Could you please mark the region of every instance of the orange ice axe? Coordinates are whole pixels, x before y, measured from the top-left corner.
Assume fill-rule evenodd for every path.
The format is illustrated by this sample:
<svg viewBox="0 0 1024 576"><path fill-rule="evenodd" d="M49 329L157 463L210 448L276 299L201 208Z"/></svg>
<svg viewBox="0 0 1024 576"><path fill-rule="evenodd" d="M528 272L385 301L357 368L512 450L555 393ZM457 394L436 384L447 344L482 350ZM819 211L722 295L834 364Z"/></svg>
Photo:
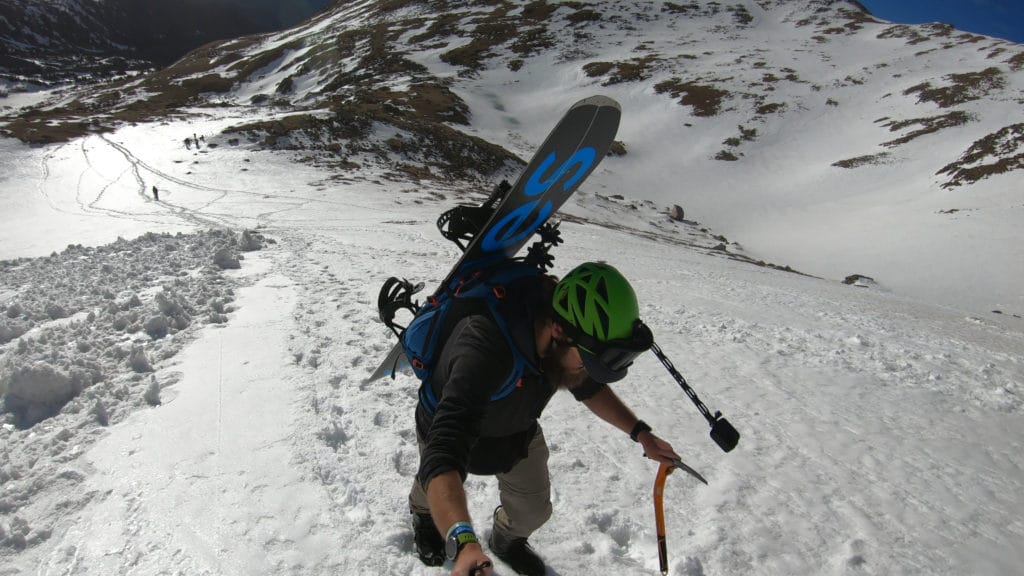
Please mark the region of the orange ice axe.
<svg viewBox="0 0 1024 576"><path fill-rule="evenodd" d="M663 503L665 479L674 469L678 468L686 472L706 485L709 483L700 474L680 460L676 460L669 464L662 463L659 468L654 487L654 496L655 514L660 570L663 575L667 575L669 571Z"/></svg>

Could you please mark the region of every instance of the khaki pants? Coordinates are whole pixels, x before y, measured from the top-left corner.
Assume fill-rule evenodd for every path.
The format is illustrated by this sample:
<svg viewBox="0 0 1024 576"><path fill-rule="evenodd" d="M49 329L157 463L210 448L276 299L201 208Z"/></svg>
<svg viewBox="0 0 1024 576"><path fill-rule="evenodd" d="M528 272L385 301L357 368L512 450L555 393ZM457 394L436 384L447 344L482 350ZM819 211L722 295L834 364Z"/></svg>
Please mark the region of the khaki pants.
<svg viewBox="0 0 1024 576"><path fill-rule="evenodd" d="M552 511L548 465L549 452L542 430L538 424L537 431L529 445L527 457L516 464L514 468L506 473L496 475L499 485L501 509L496 513L494 520L494 529L504 539L527 538L550 518ZM410 508L413 513L429 513L429 506L426 494L418 482L414 480L409 498ZM425 445L420 440L419 447L421 455Z"/></svg>

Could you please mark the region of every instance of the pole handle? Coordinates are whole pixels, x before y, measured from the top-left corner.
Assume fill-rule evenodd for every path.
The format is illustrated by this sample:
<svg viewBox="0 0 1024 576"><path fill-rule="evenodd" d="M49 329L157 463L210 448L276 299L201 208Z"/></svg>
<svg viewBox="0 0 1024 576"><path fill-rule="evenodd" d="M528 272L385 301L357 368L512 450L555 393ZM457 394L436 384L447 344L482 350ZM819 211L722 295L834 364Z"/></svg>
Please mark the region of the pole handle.
<svg viewBox="0 0 1024 576"><path fill-rule="evenodd" d="M724 452L728 453L736 447L740 438L740 434L726 419L722 417L720 412L716 412L716 418L711 430L710 435L713 440Z"/></svg>

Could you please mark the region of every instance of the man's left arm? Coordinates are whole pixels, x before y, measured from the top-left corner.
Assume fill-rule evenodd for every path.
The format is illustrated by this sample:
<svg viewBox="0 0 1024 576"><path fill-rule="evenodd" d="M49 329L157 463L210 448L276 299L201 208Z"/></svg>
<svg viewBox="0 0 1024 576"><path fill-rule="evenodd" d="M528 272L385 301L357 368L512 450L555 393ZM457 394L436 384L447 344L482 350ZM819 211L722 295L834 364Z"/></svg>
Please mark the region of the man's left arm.
<svg viewBox="0 0 1024 576"><path fill-rule="evenodd" d="M641 444L647 457L660 462L669 464L680 458L669 443L656 436L622 401L609 386L602 386L597 392L582 402L588 409L600 418L627 434L632 434L638 431L635 440Z"/></svg>

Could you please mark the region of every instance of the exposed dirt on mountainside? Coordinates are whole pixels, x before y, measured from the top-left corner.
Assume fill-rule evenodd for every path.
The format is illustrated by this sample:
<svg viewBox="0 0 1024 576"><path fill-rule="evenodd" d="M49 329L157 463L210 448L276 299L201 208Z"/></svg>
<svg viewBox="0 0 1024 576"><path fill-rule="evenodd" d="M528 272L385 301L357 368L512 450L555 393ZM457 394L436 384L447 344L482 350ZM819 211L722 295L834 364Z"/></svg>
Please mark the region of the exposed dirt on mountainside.
<svg viewBox="0 0 1024 576"><path fill-rule="evenodd" d="M899 60L962 47L984 52L990 65L930 77L920 74L883 98L914 100L924 108L943 108L945 113L895 114L880 123L899 137L879 140L880 147L895 148L981 120L970 104L992 99L1021 99L1014 75L1024 69L1024 55L1010 44L960 32L946 25L890 25L874 18L856 2L813 1L800 8L791 3L762 0L755 7L737 3L669 2L614 3L602 10L583 2L484 0L468 3L439 0L393 0L373 3L335 2L330 14L278 35L251 36L203 46L163 70L82 89L55 105L41 106L0 121L0 131L34 145L61 142L89 133L107 131L121 124L191 114L206 108L249 106L271 110L277 119L238 128L251 140L267 147L303 148L337 155L338 166L354 166L353 153L369 153L394 159L397 170L414 172L425 178L482 174L514 160L510 153L464 133L461 127L471 125L470 107L460 98L460 85L499 70L528 75L532 60L551 57L604 87L631 85L677 101L695 121L726 117L741 129L739 136L726 138L721 149L706 156L723 161L741 161L774 117L796 117L821 105L838 108L849 90L902 77L901 71L888 72L890 61L867 62L859 70L851 68L827 80L813 77L801 65L775 60L764 50L743 43L768 18L794 29L797 52L819 52L828 63L833 43L855 41L905 41L908 51L893 54ZM833 163L848 169L893 159L875 150ZM355 142L368 137L371 122L403 133L382 143ZM676 33L664 38L644 34L645 28L666 26ZM622 47L609 59L608 43ZM717 49L700 49L714 38ZM419 144L432 149L414 152Z"/></svg>

